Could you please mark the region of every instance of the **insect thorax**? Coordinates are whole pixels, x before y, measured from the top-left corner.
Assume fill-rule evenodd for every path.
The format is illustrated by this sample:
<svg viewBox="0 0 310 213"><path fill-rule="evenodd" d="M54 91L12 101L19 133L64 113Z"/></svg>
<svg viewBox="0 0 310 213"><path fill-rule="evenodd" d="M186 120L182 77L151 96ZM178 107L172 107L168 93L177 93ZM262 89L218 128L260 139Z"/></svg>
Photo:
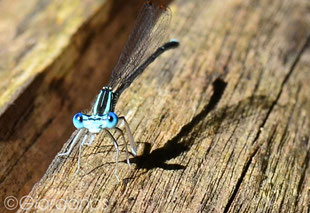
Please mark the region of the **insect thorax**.
<svg viewBox="0 0 310 213"><path fill-rule="evenodd" d="M106 114L110 112L114 112L114 108L116 103L117 97L118 96L114 93L110 87L103 87L100 91L97 97L94 105L93 108L92 114L95 115L101 115Z"/></svg>

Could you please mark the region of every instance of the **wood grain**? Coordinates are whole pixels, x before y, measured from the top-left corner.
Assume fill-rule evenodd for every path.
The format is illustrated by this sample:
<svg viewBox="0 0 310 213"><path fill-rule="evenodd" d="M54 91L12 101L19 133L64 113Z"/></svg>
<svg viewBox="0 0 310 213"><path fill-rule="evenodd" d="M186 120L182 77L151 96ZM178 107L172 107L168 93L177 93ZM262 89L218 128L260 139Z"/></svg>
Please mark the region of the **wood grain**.
<svg viewBox="0 0 310 213"><path fill-rule="evenodd" d="M60 199L77 200L71 207L77 208L73 212L209 212L309 212L310 178L309 166L310 158L309 130L310 108L309 64L310 20L310 4L305 0L283 1L257 1L233 0L229 1L177 0L170 4L173 15L169 36L178 38L181 43L180 47L165 54L153 64L121 95L115 111L120 115L126 115L138 145L138 157L131 157L132 169L125 162L125 152L121 152L121 163L119 169L119 177L123 180L119 184L113 176L115 151L112 142L103 132L98 135L92 145L83 148L82 161L82 170L78 176L74 176L77 166L77 146L69 158L55 158L42 178L33 188L29 195L33 198L32 203L40 203L50 210L59 211ZM31 211L39 211L43 209L33 207ZM86 58L79 66L82 70L83 63L87 64ZM61 151L69 146L70 138ZM85 89L91 85L79 85ZM30 202L29 197L24 203Z"/></svg>

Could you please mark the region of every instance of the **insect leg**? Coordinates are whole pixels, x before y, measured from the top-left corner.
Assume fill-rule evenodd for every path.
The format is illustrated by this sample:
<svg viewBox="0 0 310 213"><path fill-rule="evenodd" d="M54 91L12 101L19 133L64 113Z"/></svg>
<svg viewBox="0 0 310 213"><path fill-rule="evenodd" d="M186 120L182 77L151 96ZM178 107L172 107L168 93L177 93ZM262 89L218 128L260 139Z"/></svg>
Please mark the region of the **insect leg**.
<svg viewBox="0 0 310 213"><path fill-rule="evenodd" d="M119 117L119 119L124 121L125 126L128 137L130 142L132 152L136 157L137 153L137 146L135 142L129 126L129 125L124 116L120 116L122 117Z"/></svg>
<svg viewBox="0 0 310 213"><path fill-rule="evenodd" d="M114 174L117 180L120 182L120 180L117 174L118 167L119 151L119 147L117 142L111 133L106 129L104 129L112 140L114 145L116 149L116 166L115 164Z"/></svg>
<svg viewBox="0 0 310 213"><path fill-rule="evenodd" d="M85 141L85 143L83 144L87 145L91 145L94 140L94 139L96 135L97 134L90 134L90 140L89 141Z"/></svg>
<svg viewBox="0 0 310 213"><path fill-rule="evenodd" d="M69 149L65 152L59 153L58 152L58 156L66 156L70 154L74 146L78 141L80 137L84 131L83 129L80 129L77 134L74 138L71 144L70 145Z"/></svg>
<svg viewBox="0 0 310 213"><path fill-rule="evenodd" d="M86 134L83 139L84 140L80 143L79 147L78 160L78 167L74 175L75 177L76 173L77 175L79 171L81 167L80 165L82 164L80 162L82 161L80 160L81 158L82 147L86 141L86 140L88 136L88 134Z"/></svg>
<svg viewBox="0 0 310 213"><path fill-rule="evenodd" d="M121 133L124 143L126 153L126 157L127 163L130 167L131 165L129 159L128 150L127 145L127 141L125 139L124 133L123 132L120 128L116 127L114 128Z"/></svg>

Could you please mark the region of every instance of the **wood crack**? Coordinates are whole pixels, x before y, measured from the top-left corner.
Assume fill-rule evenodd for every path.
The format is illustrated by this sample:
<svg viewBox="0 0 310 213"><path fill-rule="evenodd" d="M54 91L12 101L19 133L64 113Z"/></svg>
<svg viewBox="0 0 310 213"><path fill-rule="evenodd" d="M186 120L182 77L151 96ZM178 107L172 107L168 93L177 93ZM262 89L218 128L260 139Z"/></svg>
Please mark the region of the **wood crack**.
<svg viewBox="0 0 310 213"><path fill-rule="evenodd" d="M259 129L262 129L267 121L276 104L277 104L280 97L282 93L283 89L285 85L288 81L290 77L295 69L296 66L300 60L301 57L304 52L308 47L310 43L310 35L309 35L306 40L304 44L301 49L297 55L290 68L288 73L285 77L281 85L280 90L276 98L272 103L266 116L261 125ZM260 135L261 131L258 131L258 132L253 141L253 144L257 141Z"/></svg>
<svg viewBox="0 0 310 213"><path fill-rule="evenodd" d="M281 85L280 90L276 98L271 105L263 122L259 129L259 130L252 143L253 144L257 141L261 133L261 130L265 125L269 117L277 103L282 93L283 89L285 85L288 81L300 59L302 55L309 45L310 43L310 35L309 35L301 49L297 55L290 68L288 73L283 80ZM250 157L248 161L245 165L243 169L240 177L237 182L236 186L231 196L228 201L227 205L225 207L224 212L228 212L234 200L247 172L251 163L253 158L256 154L259 149L259 147L257 147ZM307 157L309 157L308 154Z"/></svg>
<svg viewBox="0 0 310 213"><path fill-rule="evenodd" d="M244 166L242 170L242 171L241 175L236 184L236 186L226 205L224 209L224 213L227 213L229 210L237 194L248 170L251 164L253 159L257 153L259 149L259 147L256 147L256 148L252 154L250 156L247 162Z"/></svg>

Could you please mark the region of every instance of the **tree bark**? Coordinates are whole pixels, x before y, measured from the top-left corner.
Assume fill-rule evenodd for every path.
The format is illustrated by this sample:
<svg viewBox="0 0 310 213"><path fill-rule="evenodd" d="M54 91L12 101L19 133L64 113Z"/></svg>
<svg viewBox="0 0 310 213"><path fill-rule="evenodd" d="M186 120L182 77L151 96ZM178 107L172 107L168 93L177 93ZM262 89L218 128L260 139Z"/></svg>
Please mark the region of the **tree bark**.
<svg viewBox="0 0 310 213"><path fill-rule="evenodd" d="M116 179L113 173L115 166L115 150L112 142L104 131L97 135L92 145L83 147L80 172L76 176L78 149L77 145L68 158L58 157L52 152L54 159L41 179L33 188L20 207L20 213L33 204L31 211L42 211L42 207L49 211L96 212L309 212L310 163L309 124L310 114L310 69L309 56L310 30L309 3L305 0L283 1L232 0L228 1L176 0L170 4L173 16L168 35L180 39L180 47L164 54L147 69L120 97L116 106L116 114L126 116L138 147L138 155L129 157L133 167L127 166L124 147L121 143L119 171L120 183ZM44 106L41 113L50 113L52 121L60 108L47 102L49 96L43 95L50 87L63 88L56 94L76 111L89 107L96 94L95 88L103 86L107 79L102 77L102 73L89 70L113 69L110 60L115 62L121 48L108 46L114 36L117 47L123 40L122 23L134 23L124 19L125 15L118 8L114 20L106 24L96 22L98 16L108 17L106 7L100 7L87 23L87 30L78 30L62 57L58 57L44 74L38 75L25 90L34 97L45 97L44 101L35 99ZM59 126L69 129L69 121L65 127L63 117L52 127L45 129L48 122L43 122L39 114L29 110L32 121L43 130L35 138L42 138L42 145L36 145L36 154L49 151L53 142L46 139L59 133ZM75 47L76 37L86 31L97 36L80 39L87 51ZM34 164L23 167L29 171L36 169L36 165L42 163L32 156ZM54 80L57 75L50 70L61 70L61 84ZM16 151L28 154L32 143L27 142L24 149ZM28 136L24 127L24 138L33 143L35 136ZM74 133L60 151L64 151L70 146ZM128 12L132 6L128 3L122 8ZM2 143L5 148L11 144L11 139ZM15 140L21 140L16 126ZM86 99L90 87L94 94ZM73 89L68 82L78 82ZM72 50L76 55L74 63L71 57ZM2 172L4 181L9 173ZM117 140L121 142L119 135L113 132ZM104 57L106 64L97 62ZM108 32L110 40L102 37ZM69 59L71 66L63 67ZM22 168L12 167L21 173ZM100 42L101 50L95 50ZM64 106L59 99L58 107ZM17 110L19 116L25 112ZM84 98L77 98L81 92ZM14 125L23 125L16 122L16 116ZM25 97L19 103L25 103Z"/></svg>

